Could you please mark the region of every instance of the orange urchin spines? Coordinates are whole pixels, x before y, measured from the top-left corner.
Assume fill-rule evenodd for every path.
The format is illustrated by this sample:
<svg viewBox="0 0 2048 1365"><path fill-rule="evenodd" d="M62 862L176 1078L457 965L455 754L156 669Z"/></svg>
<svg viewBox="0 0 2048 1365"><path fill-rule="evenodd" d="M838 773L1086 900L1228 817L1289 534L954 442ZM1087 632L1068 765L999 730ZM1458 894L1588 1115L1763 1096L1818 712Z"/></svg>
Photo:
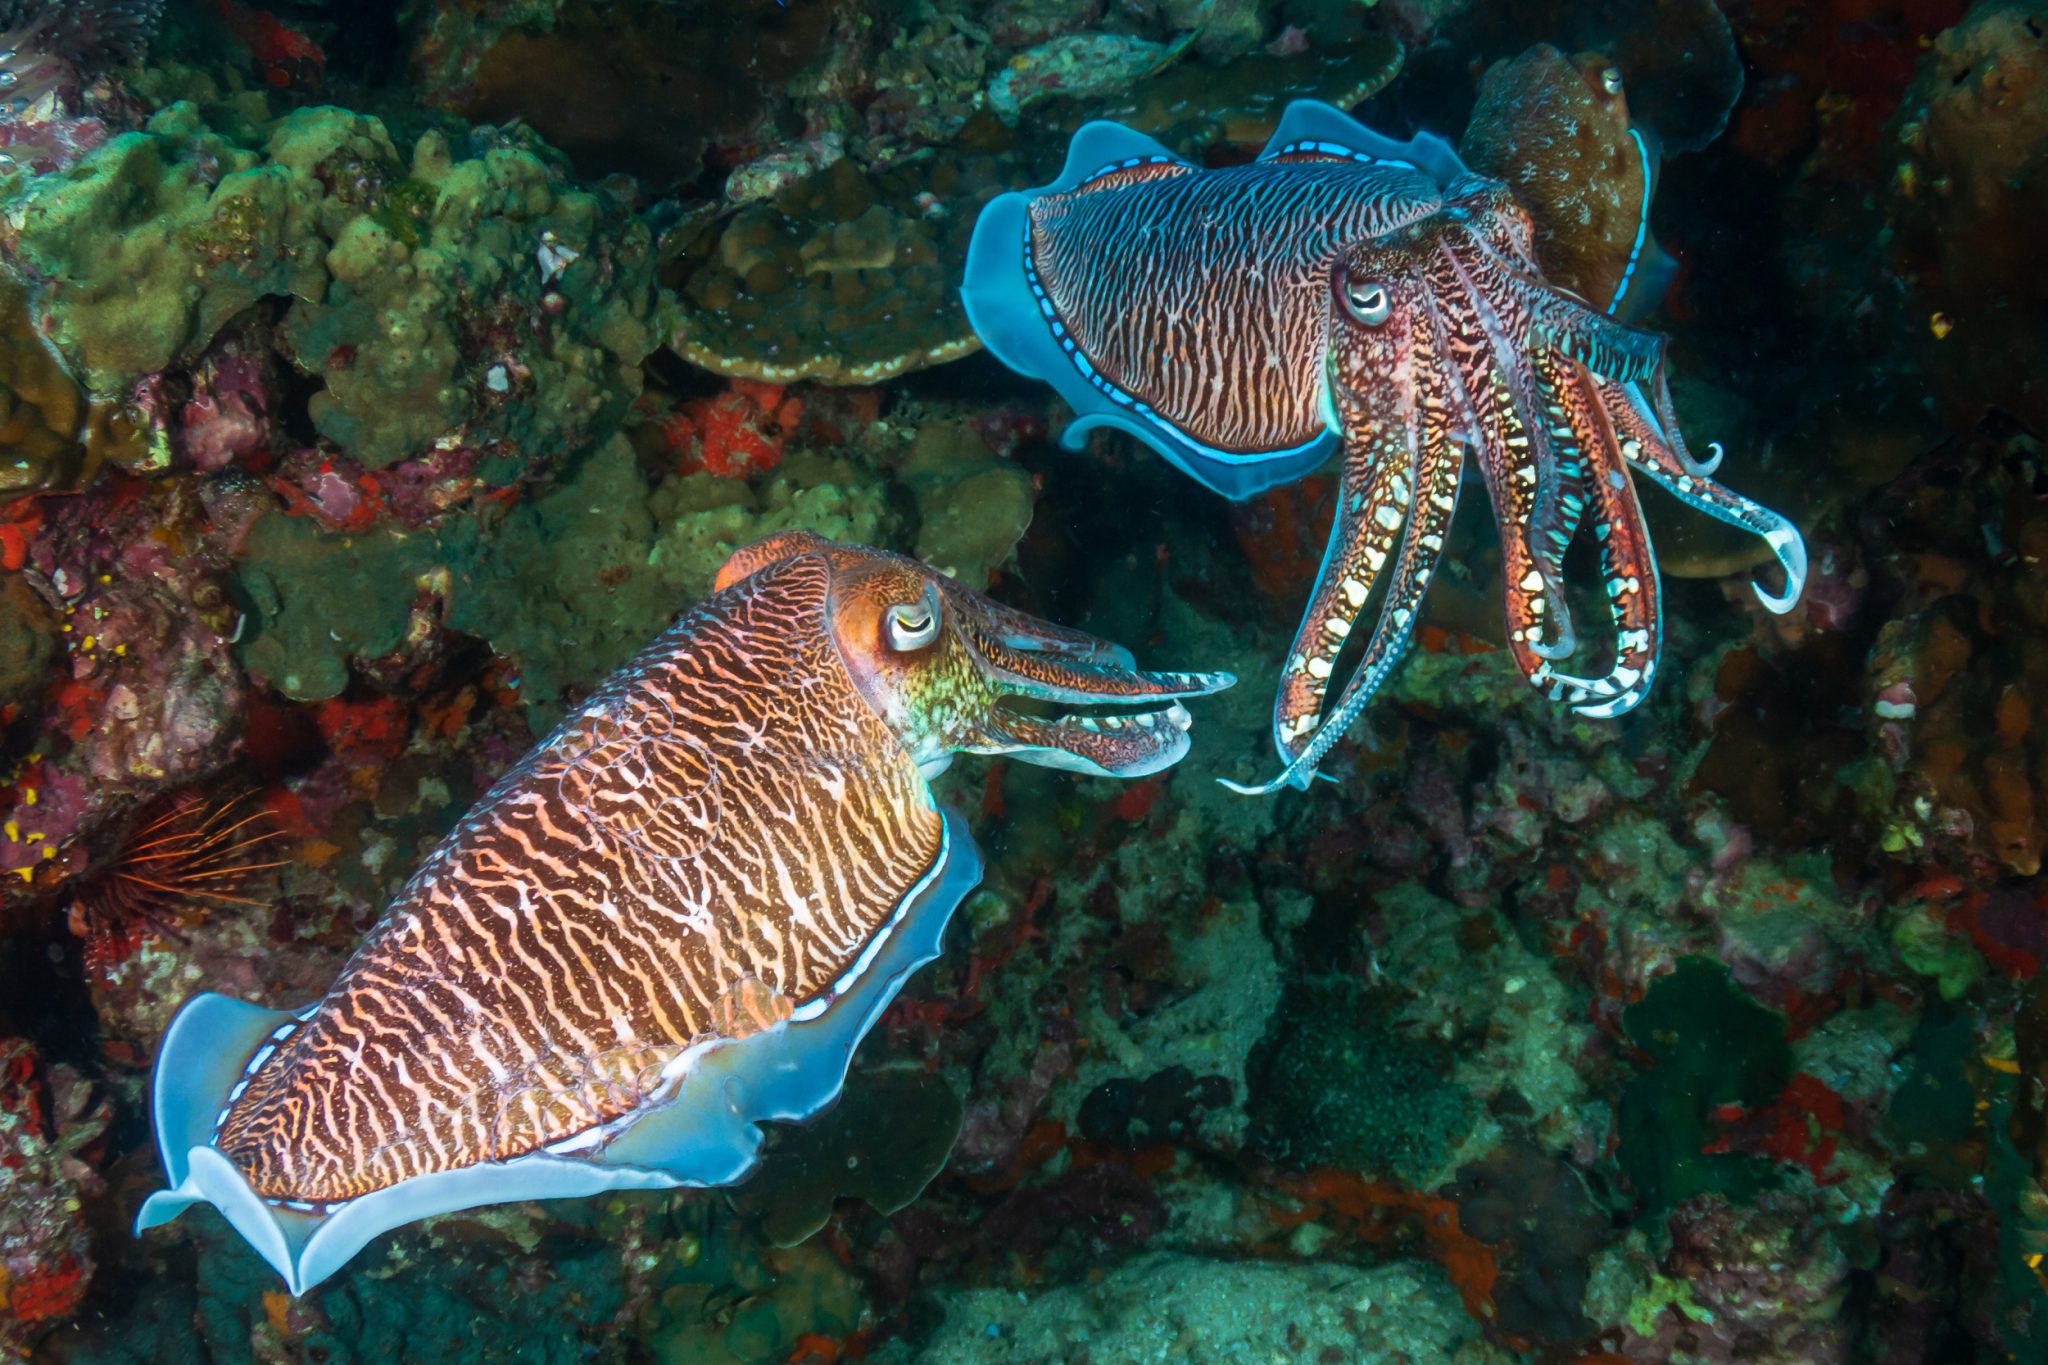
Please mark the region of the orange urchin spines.
<svg viewBox="0 0 2048 1365"><path fill-rule="evenodd" d="M75 884L70 905L69 926L93 954L128 951L147 934L176 938L207 905L255 906L261 903L245 895L256 875L281 866L288 860L262 856L280 837L262 804L252 804L246 792L220 802L193 788L163 798L148 811L112 857Z"/></svg>

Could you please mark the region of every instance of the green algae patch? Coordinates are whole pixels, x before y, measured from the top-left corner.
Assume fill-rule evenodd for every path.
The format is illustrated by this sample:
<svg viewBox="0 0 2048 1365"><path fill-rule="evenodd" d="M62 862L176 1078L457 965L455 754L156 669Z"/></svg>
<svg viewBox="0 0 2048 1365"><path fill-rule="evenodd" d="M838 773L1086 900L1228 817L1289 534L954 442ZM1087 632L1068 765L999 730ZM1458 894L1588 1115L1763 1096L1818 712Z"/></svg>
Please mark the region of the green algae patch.
<svg viewBox="0 0 2048 1365"><path fill-rule="evenodd" d="M406 639L414 599L433 584L446 547L432 534L380 528L348 534L325 531L311 520L272 512L252 525L236 564L246 616L236 654L246 671L296 701L320 701L339 695L348 685L351 659L375 659L394 653Z"/></svg>
<svg viewBox="0 0 2048 1365"><path fill-rule="evenodd" d="M1254 1146L1295 1167L1334 1166L1388 1177L1411 1185L1438 1167L1476 1120L1475 1104L1461 1086L1447 1080L1451 1059L1445 1048L1399 1032L1387 1019L1399 1001L1354 979L1335 978L1305 983L1286 999L1262 1043L1249 1108Z"/></svg>
<svg viewBox="0 0 2048 1365"><path fill-rule="evenodd" d="M1710 1119L1714 1110L1727 1104L1756 1109L1775 1101L1792 1075L1792 1059L1784 1017L1757 1004L1719 964L1703 958L1685 958L1622 1015L1628 1037L1651 1061L1626 1084L1620 1097L1618 1162L1629 1178L1646 1213L1665 1209L1701 1194L1719 1193L1738 1203L1775 1184L1776 1175L1769 1163L1754 1156L1704 1151L1720 1135Z"/></svg>
<svg viewBox="0 0 2048 1365"><path fill-rule="evenodd" d="M759 1216L763 1234L778 1247L791 1247L804 1242L826 1225L839 1198L859 1198L885 1217L911 1204L945 1165L960 1132L963 1116L962 1102L940 1075L923 1071L887 1070L855 1076L832 1111L808 1124L776 1129L778 1139L758 1173L727 1196L736 1211Z"/></svg>
<svg viewBox="0 0 2048 1365"><path fill-rule="evenodd" d="M719 566L739 546L779 530L804 528L832 538L874 544L889 519L879 476L843 462L794 456L762 487L701 475L669 479L652 492L627 440L618 436L585 460L562 485L515 508L483 545L474 564L461 573L446 624L485 641L514 664L537 730L557 719L564 690L592 688L709 591Z"/></svg>
<svg viewBox="0 0 2048 1365"><path fill-rule="evenodd" d="M116 138L66 172L16 183L0 240L30 279L50 282L35 295L36 323L94 395L126 394L141 379L193 357L231 320L266 298L289 299L279 334L298 371L321 382L308 407L313 427L342 453L374 469L454 443L511 450L544 460L585 449L615 431L640 387L639 363L656 345L653 235L620 197L570 187L534 150L500 145L459 160L436 131L403 156L379 119L332 108L299 109L239 141L208 127L195 105L177 104L156 115L143 131Z"/></svg>

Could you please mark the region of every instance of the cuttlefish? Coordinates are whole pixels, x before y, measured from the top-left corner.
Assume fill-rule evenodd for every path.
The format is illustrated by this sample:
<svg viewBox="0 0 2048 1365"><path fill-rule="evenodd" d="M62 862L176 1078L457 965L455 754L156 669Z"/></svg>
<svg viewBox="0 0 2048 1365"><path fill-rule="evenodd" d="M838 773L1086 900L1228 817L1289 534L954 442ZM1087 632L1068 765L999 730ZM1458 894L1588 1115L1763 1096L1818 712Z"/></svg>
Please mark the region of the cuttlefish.
<svg viewBox="0 0 2048 1365"><path fill-rule="evenodd" d="M379 1232L438 1213L513 1200L734 1183L755 1165L763 1121L811 1117L838 1096L855 1048L912 972L935 955L948 918L982 873L973 840L927 784L959 752L1000 755L1086 774L1135 777L1168 768L1187 752L1190 716L1179 700L1230 686L1229 674L1139 672L1123 647L1006 608L907 558L791 531L741 550L722 568L715 591L611 678L484 796L423 862L319 1002L288 1013L206 993L185 1004L165 1036L154 1073L155 1134L171 1187L146 1201L138 1229L166 1222L194 1202L213 1203L299 1293L333 1273Z"/></svg>
<svg viewBox="0 0 2048 1365"><path fill-rule="evenodd" d="M1012 368L1051 383L1078 415L1063 438L1074 449L1098 426L1128 432L1222 495L1244 499L1342 457L1338 504L1325 558L1281 675L1272 722L1283 773L1247 793L1305 786L1404 653L1454 514L1468 451L1475 454L1495 511L1505 582L1507 645L1522 674L1548 696L1592 717L1618 716L1643 700L1655 672L1662 636L1657 568L1629 472L1648 477L1694 508L1761 535L1784 569L1784 587L1756 592L1769 610L1788 611L1804 584L1804 544L1791 522L1721 486L1688 449L1672 410L1664 338L1622 324L1596 306L1544 276L1533 219L1503 181L1471 172L1449 144L1427 133L1398 143L1321 104L1297 102L1255 162L1204 170L1118 124L1089 123L1076 134L1062 175L1050 185L993 199L975 226L962 296L986 347ZM1596 544L1614 644L1603 671L1566 671L1579 646L1562 573L1566 551L1584 526ZM1358 659L1334 705L1327 694L1348 641ZM1349 637L1376 591L1381 601L1362 649ZM1612 279L1642 261L1643 237L1630 226L1631 259Z"/></svg>

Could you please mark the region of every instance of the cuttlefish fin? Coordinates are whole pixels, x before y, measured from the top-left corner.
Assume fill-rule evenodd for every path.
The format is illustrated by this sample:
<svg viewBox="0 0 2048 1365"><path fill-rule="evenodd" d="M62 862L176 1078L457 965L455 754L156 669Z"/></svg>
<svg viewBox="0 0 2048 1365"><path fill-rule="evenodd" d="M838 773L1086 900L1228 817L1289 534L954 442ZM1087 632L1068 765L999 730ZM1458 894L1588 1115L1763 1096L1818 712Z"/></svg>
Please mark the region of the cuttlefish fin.
<svg viewBox="0 0 2048 1365"><path fill-rule="evenodd" d="M1316 100L1298 100L1288 104L1275 131L1261 152L1258 160L1327 158L1332 159L1357 159L1411 166L1430 176L1442 188L1471 173L1450 143L1426 131L1402 142L1370 130L1336 108Z"/></svg>
<svg viewBox="0 0 2048 1365"><path fill-rule="evenodd" d="M622 1188L663 1188L685 1183L658 1171L622 1171L599 1163L539 1153L505 1162L488 1162L403 1182L342 1203L321 1206L266 1200L211 1142L216 1121L260 1053L299 1022L296 1015L262 1008L216 994L203 994L184 1005L164 1038L156 1066L154 1106L159 1153L171 1188L152 1194L137 1214L137 1234L167 1222L194 1203L211 1203L281 1277L294 1297L326 1279L381 1233L435 1214L526 1198L571 1197Z"/></svg>
<svg viewBox="0 0 2048 1365"><path fill-rule="evenodd" d="M212 1143L215 1122L247 1075L301 1018L210 993L187 1002L165 1035L155 1068L153 1105L160 1156L171 1188L151 1195L137 1216L137 1233L166 1223L194 1203L211 1203L282 1277L295 1297L329 1277L379 1234L433 1215L517 1200L583 1196L618 1189L666 1189L728 1185L745 1177L757 1163L764 1121L796 1121L820 1112L839 1097L853 1053L912 972L937 956L950 915L981 879L983 861L958 814L946 809L941 853L830 993L796 1008L791 1017L737 1039L711 1039L694 1045L678 1059L680 1079L658 1102L612 1125L532 1153L417 1177L336 1204L295 1206L264 1198Z"/></svg>
<svg viewBox="0 0 2048 1365"><path fill-rule="evenodd" d="M1666 295L1677 273L1679 263L1660 246L1650 228L1650 211L1659 177L1660 157L1654 133L1640 126L1631 126L1628 135L1641 164L1643 189L1638 209L1635 237L1612 298L1606 301L1604 312L1622 322L1636 322L1653 311Z"/></svg>

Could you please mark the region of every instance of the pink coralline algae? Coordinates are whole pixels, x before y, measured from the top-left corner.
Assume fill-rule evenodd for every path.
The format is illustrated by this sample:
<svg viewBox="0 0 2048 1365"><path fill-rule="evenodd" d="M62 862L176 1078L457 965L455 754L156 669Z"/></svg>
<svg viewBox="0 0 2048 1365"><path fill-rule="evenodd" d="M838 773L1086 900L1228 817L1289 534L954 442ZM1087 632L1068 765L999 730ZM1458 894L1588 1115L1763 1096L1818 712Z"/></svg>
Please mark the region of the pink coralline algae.
<svg viewBox="0 0 2048 1365"><path fill-rule="evenodd" d="M154 27L161 10L161 0L0 0L0 165L22 164L37 170L60 170L105 141L110 132L106 115L119 101L109 89L95 86L89 71L98 65L133 58Z"/></svg>
<svg viewBox="0 0 2048 1365"><path fill-rule="evenodd" d="M190 394L178 415L182 452L196 470L213 474L239 461L253 460L273 451L277 438L272 412L275 401L275 360L271 354L232 336L215 343L192 369Z"/></svg>
<svg viewBox="0 0 2048 1365"><path fill-rule="evenodd" d="M81 1301L93 1269L82 1199L99 1191L100 1182L92 1167L93 1151L109 1121L108 1107L69 1066L47 1065L34 1045L18 1039L0 1039L0 1353L20 1354L49 1327L71 1314Z"/></svg>
<svg viewBox="0 0 2048 1365"><path fill-rule="evenodd" d="M1849 1289L1850 1264L1809 1198L1791 1192L1768 1192L1749 1207L1733 1207L1716 1195L1694 1201L1671 1214L1668 1228L1671 1244L1662 1272L1669 1279L1690 1287L1694 1311L1668 1309L1659 1317L1656 1337L1629 1340L1626 1357L1638 1361L1685 1359L1707 1362L1770 1360L1824 1362L1847 1359L1848 1343L1841 1312Z"/></svg>
<svg viewBox="0 0 2048 1365"><path fill-rule="evenodd" d="M35 897L92 861L82 840L141 799L209 777L226 762L238 738L247 685L230 651L239 616L222 585L223 552L241 509L229 493L202 510L187 488L120 478L78 497L52 501L28 552L23 575L62 622L59 637L63 651L35 748L0 778L0 868L16 875L0 878L0 902Z"/></svg>

